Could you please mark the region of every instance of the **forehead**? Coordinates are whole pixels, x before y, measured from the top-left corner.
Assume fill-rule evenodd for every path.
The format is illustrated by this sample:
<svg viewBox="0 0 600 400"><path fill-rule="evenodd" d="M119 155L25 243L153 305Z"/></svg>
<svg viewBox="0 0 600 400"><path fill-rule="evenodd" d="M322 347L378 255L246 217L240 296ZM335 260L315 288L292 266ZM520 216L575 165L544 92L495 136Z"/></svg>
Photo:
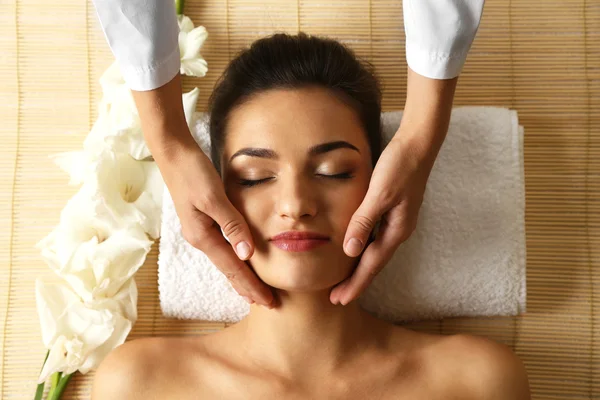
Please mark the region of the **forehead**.
<svg viewBox="0 0 600 400"><path fill-rule="evenodd" d="M369 154L367 137L356 111L346 102L327 89L315 87L296 89L283 89L271 90L257 94L231 112L228 119L223 158L226 160L240 148L247 147L269 148L279 152L304 152L316 144L339 140L349 142L360 149L362 154Z"/></svg>

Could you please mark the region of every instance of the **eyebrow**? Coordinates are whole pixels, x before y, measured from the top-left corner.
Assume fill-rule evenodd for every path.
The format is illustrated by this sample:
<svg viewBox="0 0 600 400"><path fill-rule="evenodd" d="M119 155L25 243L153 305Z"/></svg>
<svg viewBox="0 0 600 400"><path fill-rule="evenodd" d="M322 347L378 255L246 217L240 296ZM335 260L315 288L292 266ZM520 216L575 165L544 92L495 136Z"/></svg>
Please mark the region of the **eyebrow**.
<svg viewBox="0 0 600 400"><path fill-rule="evenodd" d="M307 153L311 156L314 156L326 153L338 149L345 148L354 150L360 153L359 149L353 145L345 141L334 141L312 146ZM229 161L230 162L236 157L244 155L252 157L271 159L278 159L278 155L274 150L263 148L243 148L233 154Z"/></svg>

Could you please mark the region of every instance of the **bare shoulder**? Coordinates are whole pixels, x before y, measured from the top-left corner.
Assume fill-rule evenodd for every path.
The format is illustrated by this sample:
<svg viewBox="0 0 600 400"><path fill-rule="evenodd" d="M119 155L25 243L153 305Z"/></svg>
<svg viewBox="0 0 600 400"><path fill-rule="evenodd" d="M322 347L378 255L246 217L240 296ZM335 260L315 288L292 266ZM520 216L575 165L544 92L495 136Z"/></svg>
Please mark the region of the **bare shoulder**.
<svg viewBox="0 0 600 400"><path fill-rule="evenodd" d="M149 399L160 398L160 393L168 388L160 387L166 382L173 383L172 377L182 377L180 373L186 368L182 361L189 362L190 357L179 357L184 353L191 355L189 342L184 339L155 337L138 339L127 342L113 350L102 362L98 368L95 375L92 390L92 400L111 400L123 398L132 399Z"/></svg>
<svg viewBox="0 0 600 400"><path fill-rule="evenodd" d="M456 398L466 398L496 400L530 400L529 384L526 371L522 362L508 346L484 337L463 334L448 336L441 336L433 342L429 352L431 359L435 361L436 369L441 368L445 375L449 379L448 383L460 394Z"/></svg>

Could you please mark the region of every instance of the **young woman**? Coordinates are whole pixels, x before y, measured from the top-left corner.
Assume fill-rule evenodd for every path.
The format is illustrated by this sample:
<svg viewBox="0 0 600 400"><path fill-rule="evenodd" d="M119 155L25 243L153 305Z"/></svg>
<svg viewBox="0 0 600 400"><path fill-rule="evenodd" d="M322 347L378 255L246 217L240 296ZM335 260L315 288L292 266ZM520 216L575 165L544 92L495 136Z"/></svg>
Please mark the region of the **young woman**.
<svg viewBox="0 0 600 400"><path fill-rule="evenodd" d="M302 35L292 36L280 34L256 42L231 62L212 95L210 128L213 164L222 177L228 197L248 222L257 248L248 263L261 280L273 288L280 307L271 310L253 303L246 319L217 333L193 338L146 338L128 342L109 355L97 371L92 398L96 400L113 399L471 399L525 400L530 398L526 373L522 363L507 347L485 338L467 335L444 336L414 332L379 319L362 310L357 302L334 306L329 300L330 289L351 274L359 259L346 256L341 246L348 223L367 191L374 166L381 151L381 91L371 69L356 59L352 52L336 41Z"/></svg>

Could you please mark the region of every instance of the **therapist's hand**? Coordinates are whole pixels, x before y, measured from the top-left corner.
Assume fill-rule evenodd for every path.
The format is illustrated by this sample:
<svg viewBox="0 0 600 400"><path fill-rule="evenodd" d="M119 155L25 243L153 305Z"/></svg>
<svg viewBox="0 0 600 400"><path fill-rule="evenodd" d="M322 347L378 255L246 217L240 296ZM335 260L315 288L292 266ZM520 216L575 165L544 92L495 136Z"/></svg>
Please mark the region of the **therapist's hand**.
<svg viewBox="0 0 600 400"><path fill-rule="evenodd" d="M258 278L250 266L243 261L250 258L254 250L254 245L248 225L243 217L228 200L221 179L211 162L194 140L187 125L183 111L181 84L179 74L172 81L155 90L143 92L132 92L142 123L142 127L147 144L173 199L177 214L181 222L183 236L191 244L205 253L211 261L229 280L235 290L241 295L261 305L270 306L273 301L273 295L268 286ZM230 242L224 239L221 228Z"/></svg>
<svg viewBox="0 0 600 400"><path fill-rule="evenodd" d="M458 78L447 80L437 80L424 77L409 69L408 74L406 103L400 127L381 155L374 169L366 196L349 223L344 242L344 251L348 256L357 257L363 252L358 265L351 276L332 289L329 300L334 304L346 304L358 298L390 259L400 244L409 238L415 229L427 182L436 158L447 133L456 85ZM366 246L369 236L379 220L380 224L375 240Z"/></svg>

